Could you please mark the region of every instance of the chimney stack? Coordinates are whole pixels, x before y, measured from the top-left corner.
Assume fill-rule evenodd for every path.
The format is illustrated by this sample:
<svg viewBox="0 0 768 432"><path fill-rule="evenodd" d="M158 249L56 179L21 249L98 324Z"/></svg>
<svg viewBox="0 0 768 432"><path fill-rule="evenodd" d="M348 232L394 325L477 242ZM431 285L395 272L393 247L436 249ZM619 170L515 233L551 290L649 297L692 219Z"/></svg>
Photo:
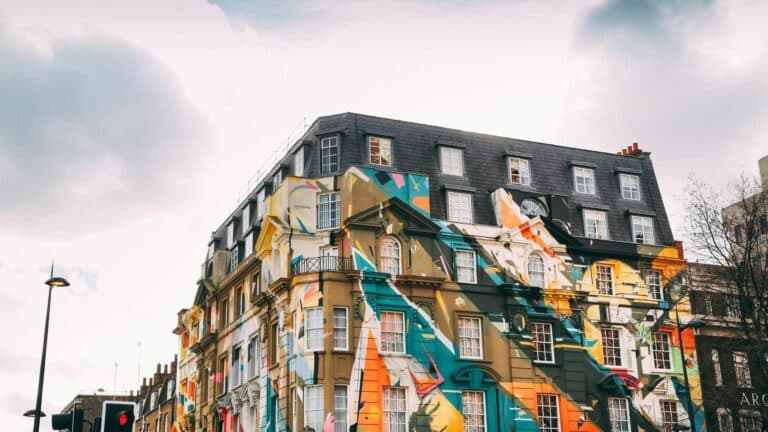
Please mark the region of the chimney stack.
<svg viewBox="0 0 768 432"><path fill-rule="evenodd" d="M626 147L627 148L622 148L620 152L617 152L617 156L618 155L629 157L633 157L642 155L643 153L642 149L639 148L639 144L636 142L631 145Z"/></svg>

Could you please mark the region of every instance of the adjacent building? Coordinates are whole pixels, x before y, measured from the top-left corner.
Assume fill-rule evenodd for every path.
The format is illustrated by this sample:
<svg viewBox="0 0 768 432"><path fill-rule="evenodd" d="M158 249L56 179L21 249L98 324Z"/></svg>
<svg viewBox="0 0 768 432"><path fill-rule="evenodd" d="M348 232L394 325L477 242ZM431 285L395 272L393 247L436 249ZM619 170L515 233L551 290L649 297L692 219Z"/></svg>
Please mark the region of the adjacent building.
<svg viewBox="0 0 768 432"><path fill-rule="evenodd" d="M212 234L191 308L180 311L177 331L180 343L177 425L185 431L395 431L631 431L676 430L696 422L696 430L705 430L695 340L690 332L677 333L676 323L691 320L689 298L675 290L686 264L681 245L673 238L650 157L635 144L614 154L506 138L350 113L318 118L261 182ZM684 369L689 377L695 412L687 413Z"/></svg>
<svg viewBox="0 0 768 432"><path fill-rule="evenodd" d="M177 369L178 358L175 357L170 364L162 365L158 363L154 374L149 379L144 378L141 386L135 398L136 405L135 432L178 432L179 428L175 426L177 399L176 395Z"/></svg>
<svg viewBox="0 0 768 432"><path fill-rule="evenodd" d="M132 391L128 394L104 394L100 388L99 392L91 394L78 394L62 409L61 414L71 413L75 409L83 409L83 419L91 424L96 417L102 417L103 403L106 401L120 401L133 402L135 397ZM88 423L84 423L83 430L90 430Z"/></svg>

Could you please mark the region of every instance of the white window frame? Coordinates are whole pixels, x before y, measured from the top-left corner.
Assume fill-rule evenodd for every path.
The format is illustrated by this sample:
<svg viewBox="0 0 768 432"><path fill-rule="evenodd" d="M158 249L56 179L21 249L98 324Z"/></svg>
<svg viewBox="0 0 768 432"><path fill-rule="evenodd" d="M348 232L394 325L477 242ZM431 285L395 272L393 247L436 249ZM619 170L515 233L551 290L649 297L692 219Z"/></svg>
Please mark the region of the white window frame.
<svg viewBox="0 0 768 432"><path fill-rule="evenodd" d="M334 385L334 409L335 427L334 432L348 432L348 404L349 400L348 395L348 387L345 385Z"/></svg>
<svg viewBox="0 0 768 432"><path fill-rule="evenodd" d="M258 335L259 334L255 333L250 336L248 340L246 360L247 364L248 379L252 379L259 374L258 365L258 356L259 346Z"/></svg>
<svg viewBox="0 0 768 432"><path fill-rule="evenodd" d="M464 176L464 150L460 148L447 146L439 146L440 158L440 170L442 174L457 176Z"/></svg>
<svg viewBox="0 0 768 432"><path fill-rule="evenodd" d="M616 295L615 286L614 269L612 265L606 264L597 264L595 269L596 273L596 286L598 289L598 294L603 295L612 296Z"/></svg>
<svg viewBox="0 0 768 432"><path fill-rule="evenodd" d="M273 190L273 191L276 190L283 181L282 168L281 168L276 171L276 173L272 176Z"/></svg>
<svg viewBox="0 0 768 432"><path fill-rule="evenodd" d="M340 213L341 209L340 204L340 192L329 192L327 193L318 194L317 199L317 230L337 229L340 224ZM327 197L327 202L322 202L325 198L323 197ZM322 216L327 215L325 218Z"/></svg>
<svg viewBox="0 0 768 432"><path fill-rule="evenodd" d="M578 166L574 166L573 170L574 188L575 192L584 194L595 195L595 171L593 168Z"/></svg>
<svg viewBox="0 0 768 432"><path fill-rule="evenodd" d="M319 432L323 430L324 419L324 387L321 383L320 385L308 385L304 387L304 426L313 428L315 431Z"/></svg>
<svg viewBox="0 0 768 432"><path fill-rule="evenodd" d="M249 232L246 236L245 239L244 254L244 258L246 258L250 256L253 252L253 232Z"/></svg>
<svg viewBox="0 0 768 432"><path fill-rule="evenodd" d="M542 256L536 253L531 253L528 258L528 263L527 268L529 284L534 287L542 288L546 288L546 267L544 259Z"/></svg>
<svg viewBox="0 0 768 432"><path fill-rule="evenodd" d="M629 432L632 430L631 423L631 419L629 411L627 399L622 398L608 397L608 403L609 419L611 426L611 431L616 432Z"/></svg>
<svg viewBox="0 0 768 432"><path fill-rule="evenodd" d="M663 332L653 331L651 335L651 351L654 369L660 371L671 371L673 367L671 353L672 355L671 342L671 335L667 332ZM665 359L659 359L661 362L661 368L657 359L657 352L662 353L665 357ZM664 367L664 363L668 363L668 367ZM656 345L664 345L661 347Z"/></svg>
<svg viewBox="0 0 768 432"><path fill-rule="evenodd" d="M320 170L321 174L325 174L337 172L339 169L339 136L331 136L327 137L321 138L320 147L320 159L321 163L320 165L321 169Z"/></svg>
<svg viewBox="0 0 768 432"><path fill-rule="evenodd" d="M231 388L235 388L240 386L243 382L242 377L241 363L242 355L242 344L238 344L232 347L232 357L230 370L231 380Z"/></svg>
<svg viewBox="0 0 768 432"><path fill-rule="evenodd" d="M304 325L305 329L305 350L309 352L316 352L323 351L324 329L323 308L321 307L304 308L304 317L305 321Z"/></svg>
<svg viewBox="0 0 768 432"><path fill-rule="evenodd" d="M632 174L620 173L620 185L622 193L622 198L628 200L640 200L640 185L639 176Z"/></svg>
<svg viewBox="0 0 768 432"><path fill-rule="evenodd" d="M584 235L586 238L597 239L609 239L610 237L607 220L607 214L605 211L583 208L584 230ZM592 222L595 227L589 227Z"/></svg>
<svg viewBox="0 0 768 432"><path fill-rule="evenodd" d="M561 432L561 424L559 408L559 398L557 394L539 393L541 394L537 394L537 418L539 426L539 430L543 432ZM544 426L544 418L556 420L554 426L550 425Z"/></svg>
<svg viewBox="0 0 768 432"><path fill-rule="evenodd" d="M293 157L294 167L294 176L299 177L304 177L304 148L305 147L301 146L298 151L294 153L294 159Z"/></svg>
<svg viewBox="0 0 768 432"><path fill-rule="evenodd" d="M533 343L533 363L555 364L555 357L554 340L553 327L551 323L537 322L530 322L530 332ZM539 339L542 335L545 339Z"/></svg>
<svg viewBox="0 0 768 432"><path fill-rule="evenodd" d="M734 375L736 379L736 386L739 388L752 388L753 384L749 362L749 357L747 352L739 351L733 351L733 357Z"/></svg>
<svg viewBox="0 0 768 432"><path fill-rule="evenodd" d="M473 194L469 192L464 192L449 190L446 193L447 220L451 222L466 223L473 223L474 219L473 204Z"/></svg>
<svg viewBox="0 0 768 432"><path fill-rule="evenodd" d="M380 336L381 344L380 352L388 354L405 354L407 350L406 345L406 324L405 313L401 311L381 310ZM387 329L386 332L384 326L385 324L385 317L391 317L397 316L401 317L400 329ZM395 339L398 339L403 349L397 350L398 341ZM385 340L385 335L392 335L391 340Z"/></svg>
<svg viewBox="0 0 768 432"><path fill-rule="evenodd" d="M265 215L266 191L262 188L257 194L257 201L256 205L257 209L257 219L261 219Z"/></svg>
<svg viewBox="0 0 768 432"><path fill-rule="evenodd" d="M755 432L762 431L762 415L761 411L757 410L743 409L739 409L739 426L741 432Z"/></svg>
<svg viewBox="0 0 768 432"><path fill-rule="evenodd" d="M389 236L383 236L380 241L380 251L381 271L385 273L390 273L393 277L402 274L402 248L400 242L396 237L387 235ZM394 245L394 249L389 247L390 245Z"/></svg>
<svg viewBox="0 0 768 432"><path fill-rule="evenodd" d="M227 249L231 248L234 244L234 233L235 219L231 220L227 226Z"/></svg>
<svg viewBox="0 0 768 432"><path fill-rule="evenodd" d="M649 297L654 300L663 300L663 276L660 270L651 269L647 271L645 279Z"/></svg>
<svg viewBox="0 0 768 432"><path fill-rule="evenodd" d="M622 343L622 332L620 327L600 327L604 364L607 366L613 368L624 368L625 364ZM618 351L618 356L613 352L610 351Z"/></svg>
<svg viewBox="0 0 768 432"><path fill-rule="evenodd" d="M456 282L460 283L477 284L477 262L475 250L463 249L457 249L455 253ZM471 277L467 278L465 275L469 276L471 271ZM466 259L468 256L470 259ZM463 256L466 258L461 258Z"/></svg>
<svg viewBox="0 0 768 432"><path fill-rule="evenodd" d="M720 407L716 410L718 425L720 432L734 432L733 422L733 418L731 414L728 409Z"/></svg>
<svg viewBox="0 0 768 432"><path fill-rule="evenodd" d="M722 386L723 384L722 372L720 360L720 353L718 349L710 349L710 358L712 363L714 376L715 386Z"/></svg>
<svg viewBox="0 0 768 432"><path fill-rule="evenodd" d="M461 392L462 398L462 414L464 422L464 432L487 432L487 418L486 399L484 391L470 390L465 390ZM472 400L472 399L478 395L480 396L479 400ZM470 419L473 424L468 424ZM478 404L474 402L480 402Z"/></svg>
<svg viewBox="0 0 768 432"><path fill-rule="evenodd" d="M349 315L347 307L339 306L333 306L333 351L349 351ZM337 322L337 311L343 312L343 325ZM338 336L343 333L343 338Z"/></svg>
<svg viewBox="0 0 768 432"><path fill-rule="evenodd" d="M467 359L484 359L483 334L483 321L481 317L473 316L459 316L457 322L459 353L460 358ZM469 323L473 323L471 327L462 326ZM471 353L475 348L476 344L477 353Z"/></svg>
<svg viewBox="0 0 768 432"><path fill-rule="evenodd" d="M530 186L531 180L530 160L526 158L512 157L507 157L507 170L509 183L520 185ZM513 166L516 162L517 166L516 169L518 174L513 174ZM518 179L514 179L516 175Z"/></svg>
<svg viewBox="0 0 768 432"><path fill-rule="evenodd" d="M631 215L632 234L634 242L640 244L655 244L655 235L654 222L653 218L644 216Z"/></svg>
<svg viewBox="0 0 768 432"><path fill-rule="evenodd" d="M368 160L369 164L374 165L392 167L392 139L390 138L378 136L368 136ZM376 155L374 155L374 145L377 148Z"/></svg>
<svg viewBox="0 0 768 432"><path fill-rule="evenodd" d="M382 388L382 423L384 432L404 432L408 431L408 417L407 413L408 407L407 389L405 387L387 386ZM397 417L395 424L390 423L390 417Z"/></svg>
<svg viewBox="0 0 768 432"><path fill-rule="evenodd" d="M664 430L673 430L672 428L679 423L680 419L678 413L678 402L675 400L659 400L659 411L661 415L661 425ZM667 414L670 418L668 419L666 418Z"/></svg>

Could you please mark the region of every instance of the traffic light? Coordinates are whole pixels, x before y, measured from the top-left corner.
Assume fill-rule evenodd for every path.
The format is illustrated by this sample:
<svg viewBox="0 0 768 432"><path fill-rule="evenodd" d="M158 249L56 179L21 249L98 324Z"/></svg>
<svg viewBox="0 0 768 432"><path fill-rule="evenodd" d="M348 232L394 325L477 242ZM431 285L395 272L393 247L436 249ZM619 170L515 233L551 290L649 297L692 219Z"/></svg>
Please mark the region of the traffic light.
<svg viewBox="0 0 768 432"><path fill-rule="evenodd" d="M51 419L52 423L52 429L57 430L68 430L71 432L82 432L82 424L84 420L84 413L82 409L75 408L69 413L52 415Z"/></svg>
<svg viewBox="0 0 768 432"><path fill-rule="evenodd" d="M101 432L132 432L135 416L134 412L135 404L131 402L111 401L104 401L101 420Z"/></svg>

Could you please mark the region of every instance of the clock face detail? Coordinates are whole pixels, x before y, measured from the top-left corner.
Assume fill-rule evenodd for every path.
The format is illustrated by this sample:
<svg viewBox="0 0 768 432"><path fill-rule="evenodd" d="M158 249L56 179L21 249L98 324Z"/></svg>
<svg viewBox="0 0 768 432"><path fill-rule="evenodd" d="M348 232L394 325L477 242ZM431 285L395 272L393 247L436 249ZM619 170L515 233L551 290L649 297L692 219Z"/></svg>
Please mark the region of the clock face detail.
<svg viewBox="0 0 768 432"><path fill-rule="evenodd" d="M544 204L539 201L535 199L524 199L522 202L520 207L523 214L530 217L534 217L538 216L547 217L547 210Z"/></svg>

